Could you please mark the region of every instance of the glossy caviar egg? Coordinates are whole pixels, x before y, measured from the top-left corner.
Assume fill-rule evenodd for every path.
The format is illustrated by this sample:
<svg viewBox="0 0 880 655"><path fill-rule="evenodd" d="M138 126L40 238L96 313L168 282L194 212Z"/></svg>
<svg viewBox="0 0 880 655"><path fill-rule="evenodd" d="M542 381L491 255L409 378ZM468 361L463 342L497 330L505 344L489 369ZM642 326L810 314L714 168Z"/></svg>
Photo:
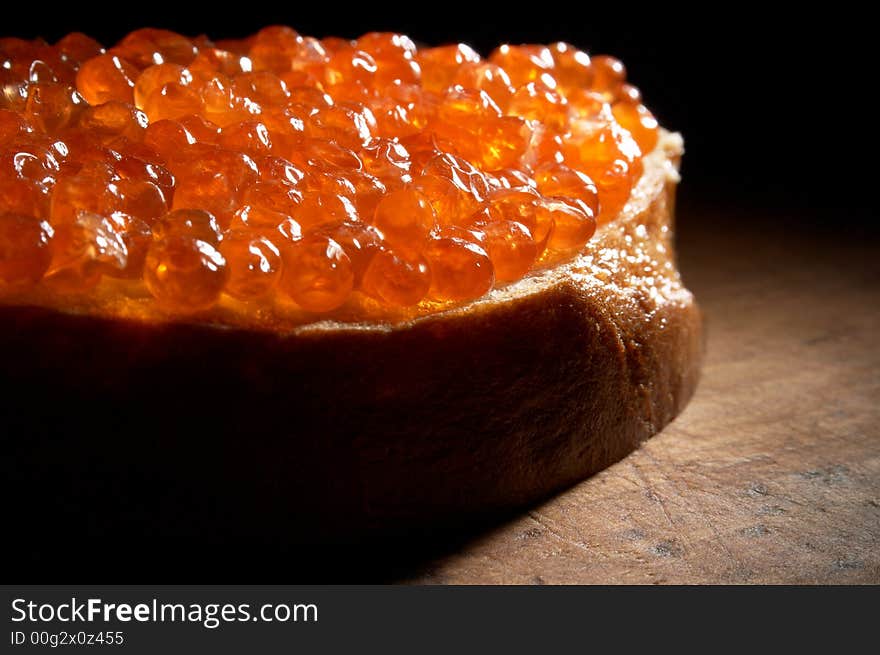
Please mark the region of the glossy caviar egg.
<svg viewBox="0 0 880 655"><path fill-rule="evenodd" d="M361 171L353 171L349 174L349 178L355 189L355 196L351 199L354 204L359 216L364 217L369 217L373 214L380 200L384 198L387 192L387 188L381 180L371 174Z"/></svg>
<svg viewBox="0 0 880 655"><path fill-rule="evenodd" d="M143 108L152 121L167 119L178 119L188 115L201 113L204 102L198 91L178 82L167 82L157 89L153 90L144 102Z"/></svg>
<svg viewBox="0 0 880 655"><path fill-rule="evenodd" d="M354 279L356 285L361 283L368 265L376 254L387 248L382 235L375 227L361 222L345 222L339 225L325 227L323 233L341 246L351 262Z"/></svg>
<svg viewBox="0 0 880 655"><path fill-rule="evenodd" d="M83 293L89 291L99 282L102 275L109 270L122 271L127 266L128 251L118 226L112 219L92 212L83 211L79 213L74 221L53 225L54 234L50 243L52 254L52 261L46 275L45 282L49 287L63 293Z"/></svg>
<svg viewBox="0 0 880 655"><path fill-rule="evenodd" d="M0 176L0 212L16 213L36 217L44 217L49 215L50 198L48 191L42 184L28 180L15 177Z"/></svg>
<svg viewBox="0 0 880 655"><path fill-rule="evenodd" d="M465 44L457 44L424 49L418 52L416 58L420 65L422 76L422 83L425 89L436 91L441 91L447 88L452 82L459 66L466 63L479 63L481 59L480 55L469 46Z"/></svg>
<svg viewBox="0 0 880 655"><path fill-rule="evenodd" d="M305 178L305 172L290 161L281 157L273 156L259 158L256 162L259 170L260 180L268 182L281 182L296 186Z"/></svg>
<svg viewBox="0 0 880 655"><path fill-rule="evenodd" d="M181 117L179 120L180 124L192 135L196 142L205 144L216 145L220 138L220 127L198 114L192 114Z"/></svg>
<svg viewBox="0 0 880 655"><path fill-rule="evenodd" d="M482 145L474 154L474 158L484 169L493 171L517 165L522 161L528 148L531 137L531 128L523 118L515 116L504 116L495 120L487 121L478 132L478 144Z"/></svg>
<svg viewBox="0 0 880 655"><path fill-rule="evenodd" d="M641 152L631 134L615 122L592 128L572 139L566 153L566 160L575 162L575 168L588 175L598 188L600 205L597 217L600 223L606 222L617 216L625 204L633 186L641 174Z"/></svg>
<svg viewBox="0 0 880 655"><path fill-rule="evenodd" d="M245 98L261 106L283 105L288 102L290 95L285 82L279 77L267 71L239 73L232 79L231 89L233 96L240 98Z"/></svg>
<svg viewBox="0 0 880 655"><path fill-rule="evenodd" d="M58 53L69 60L80 64L103 53L104 49L99 42L81 33L75 32L62 37L54 46Z"/></svg>
<svg viewBox="0 0 880 655"><path fill-rule="evenodd" d="M136 280L142 277L144 264L149 247L152 242L152 232L151 225L147 222L119 211L115 211L111 216L111 221L116 228L119 237L126 249L126 260L122 266L111 266L103 268L103 274L108 277Z"/></svg>
<svg viewBox="0 0 880 655"><path fill-rule="evenodd" d="M409 153L403 145L396 141L380 137L376 137L366 144L359 152L359 158L365 170L383 180L387 187L395 188L411 181L410 171L411 163Z"/></svg>
<svg viewBox="0 0 880 655"><path fill-rule="evenodd" d="M287 215L262 206L245 204L237 209L231 222L228 228L238 231L249 231L252 233L258 233L262 231L271 231L276 229L288 220L293 220Z"/></svg>
<svg viewBox="0 0 880 655"><path fill-rule="evenodd" d="M116 170L119 177L125 179L137 179L154 183L163 191L166 202L170 202L174 191L175 179L169 170L161 164L134 156L122 156L117 163Z"/></svg>
<svg viewBox="0 0 880 655"><path fill-rule="evenodd" d="M257 157L272 153L272 142L266 125L258 121L245 121L228 125L221 130L219 145L227 149L241 151Z"/></svg>
<svg viewBox="0 0 880 655"><path fill-rule="evenodd" d="M310 37L286 26L271 26L246 39L214 41L153 28L136 30L109 48L77 32L50 45L42 41L3 40L0 83L0 291L42 287L61 305L65 294L91 294L103 300L120 278L131 297L152 297L165 315L221 307L244 316L305 311L359 317L400 307L408 317L480 298L493 288L569 259L585 248L597 228L619 216L643 173L643 156L658 147L661 129L620 61L607 55L592 56L572 44L502 45L485 58L464 43L422 48L402 33L372 32L353 39Z"/></svg>
<svg viewBox="0 0 880 655"><path fill-rule="evenodd" d="M531 186L517 186L508 188L504 187L494 190L490 195L485 209L471 218L471 222L481 224L480 229L486 233L488 238L492 239L492 232L488 226L497 223L518 223L526 228L535 247L535 256L540 255L546 247L553 229L552 217L538 212L537 207L542 199L539 193ZM519 239L518 231L514 228L511 239ZM528 253L520 248L521 254L525 257ZM502 275L505 281L510 281L507 275Z"/></svg>
<svg viewBox="0 0 880 655"><path fill-rule="evenodd" d="M132 102L135 82L139 74L137 68L129 62L117 56L109 54L103 54L84 62L77 73L76 80L77 89L90 105L99 105L112 100L117 100L123 102Z"/></svg>
<svg viewBox="0 0 880 655"><path fill-rule="evenodd" d="M630 132L643 153L651 152L655 148L659 138L659 129L657 121L648 109L642 104L624 101L613 104L612 110L615 118L621 126Z"/></svg>
<svg viewBox="0 0 880 655"><path fill-rule="evenodd" d="M165 214L169 208L163 192L154 182L136 179L121 179L108 185L109 196L107 208L112 212L121 212L150 224L156 219Z"/></svg>
<svg viewBox="0 0 880 655"><path fill-rule="evenodd" d="M602 94L609 100L615 99L621 91L626 79L626 69L621 61L611 56L603 55L592 58L592 63L593 75L592 88Z"/></svg>
<svg viewBox="0 0 880 655"><path fill-rule="evenodd" d="M4 109L0 111L0 138L4 141L18 136L26 132L28 128L28 122L25 117L7 109Z"/></svg>
<svg viewBox="0 0 880 655"><path fill-rule="evenodd" d="M538 247L528 227L520 222L505 220L490 220L480 222L475 225L484 235L484 244L493 265L496 282L503 283L515 281L524 276L532 266L538 254Z"/></svg>
<svg viewBox="0 0 880 655"><path fill-rule="evenodd" d="M295 30L284 26L272 26L263 29L255 35L248 51L249 58L258 70L264 70L281 72L290 69L292 58L298 53L301 37Z"/></svg>
<svg viewBox="0 0 880 655"><path fill-rule="evenodd" d="M561 129L565 127L568 114L566 99L559 93L541 81L532 81L517 89L510 101L508 111L513 114L522 118L537 121L553 129Z"/></svg>
<svg viewBox="0 0 880 655"><path fill-rule="evenodd" d="M216 245L222 239L222 231L214 215L204 210L192 209L179 209L168 213L160 218L152 227L152 233L155 238L162 239L173 236L188 236Z"/></svg>
<svg viewBox="0 0 880 655"><path fill-rule="evenodd" d="M347 300L353 288L354 278L351 260L340 245L331 238L320 234L312 234L284 247L283 254L284 267L280 285L281 289L303 309L313 312L324 312L338 308Z"/></svg>
<svg viewBox="0 0 880 655"><path fill-rule="evenodd" d="M404 255L388 250L377 253L370 261L363 278L362 287L367 294L377 298L388 305L406 307L418 304L427 294L431 284L431 274L426 258L416 253Z"/></svg>
<svg viewBox="0 0 880 655"><path fill-rule="evenodd" d="M302 227L293 218L284 218L275 226L274 230L267 230L267 234L276 239L280 236L279 247L292 243L297 242L302 238Z"/></svg>
<svg viewBox="0 0 880 655"><path fill-rule="evenodd" d="M146 128L143 139L144 143L160 155L163 161L167 161L182 152L188 146L196 143L196 138L180 122L166 119L152 122Z"/></svg>
<svg viewBox="0 0 880 655"><path fill-rule="evenodd" d="M47 133L54 133L75 123L86 107L85 99L74 88L57 84L45 84L37 83L28 86L25 110L30 123Z"/></svg>
<svg viewBox="0 0 880 655"><path fill-rule="evenodd" d="M459 85L455 85L448 88L439 108L438 113L438 118L449 123L455 123L461 121L496 118L501 115L501 110L492 98L487 92L476 89L467 89Z"/></svg>
<svg viewBox="0 0 880 655"><path fill-rule="evenodd" d="M140 73L134 86L134 101L139 108L143 109L151 95L167 83L175 83L186 85L192 83L192 74L183 67L172 63L163 63L151 66Z"/></svg>
<svg viewBox="0 0 880 655"><path fill-rule="evenodd" d="M370 85L377 71L377 65L373 56L366 52L353 47L344 47L331 54L324 70L324 80L329 86L354 85Z"/></svg>
<svg viewBox="0 0 880 655"><path fill-rule="evenodd" d="M477 210L488 194L488 184L482 174L467 161L451 153L437 153L423 168L421 175L413 181L414 187L426 196L434 209L438 221L444 225L455 224L468 217Z"/></svg>
<svg viewBox="0 0 880 655"><path fill-rule="evenodd" d="M179 177L176 184L173 203L173 209L178 210L182 209L205 210L214 215L222 226L226 227L230 224L236 208L235 187L231 180L223 173L214 173L203 171Z"/></svg>
<svg viewBox="0 0 880 655"><path fill-rule="evenodd" d="M426 243L429 235L436 225L436 217L435 212L428 198L414 189L402 189L385 195L375 209L373 224L382 234L385 240L392 246L402 250L420 251Z"/></svg>
<svg viewBox="0 0 880 655"><path fill-rule="evenodd" d="M278 249L267 237L255 235L248 231L234 231L225 236L219 250L227 262L229 273L225 292L241 300L252 300L267 294L278 280L281 270L281 258Z"/></svg>
<svg viewBox="0 0 880 655"><path fill-rule="evenodd" d="M331 224L340 224L348 221L356 223L359 219L356 207L349 198L341 194L316 191L306 191L303 195L303 199L294 212L293 216L305 229Z"/></svg>
<svg viewBox="0 0 880 655"><path fill-rule="evenodd" d="M352 171L362 170L363 162L354 151L338 144L317 139L309 138L301 141L291 155L292 161L304 169L321 170L345 169Z"/></svg>
<svg viewBox="0 0 880 655"><path fill-rule="evenodd" d="M259 171L254 160L246 153L227 150L213 145L197 143L185 149L167 163L175 176L184 177L188 174L206 173L213 174L222 174L234 188L238 189L257 180L259 176Z"/></svg>
<svg viewBox="0 0 880 655"><path fill-rule="evenodd" d="M515 90L508 74L502 67L490 62L468 62L461 65L457 70L453 79L454 83L468 89L473 89L485 92L500 109L506 110Z"/></svg>
<svg viewBox="0 0 880 655"><path fill-rule="evenodd" d="M372 137L372 131L375 127L375 118L369 110L359 104L342 103L327 107L319 108L309 116L306 131L309 136L333 141L338 144L351 149L359 148L368 143Z"/></svg>
<svg viewBox="0 0 880 655"><path fill-rule="evenodd" d="M521 87L535 81L551 82L555 83L555 79L551 76L554 65L553 57L548 47L537 45L524 45L520 46L505 44L497 48L490 56L490 61L504 69L509 76L514 87Z"/></svg>
<svg viewBox="0 0 880 655"><path fill-rule="evenodd" d="M73 223L82 211L99 212L107 205L109 196L109 186L112 182L112 172L109 168L101 167L96 171L82 171L75 175L59 177L52 191L51 197L50 216L53 224Z"/></svg>
<svg viewBox="0 0 880 655"><path fill-rule="evenodd" d="M189 236L178 234L155 240L149 247L144 266L144 278L148 289L161 304L176 311L191 312L208 308L217 301L226 283L228 272L225 259L213 244Z"/></svg>
<svg viewBox="0 0 880 655"><path fill-rule="evenodd" d="M113 146L120 138L133 142L142 140L149 123L147 116L131 104L117 101L110 101L101 105L85 109L78 118L79 127L93 133L104 145Z"/></svg>
<svg viewBox="0 0 880 655"><path fill-rule="evenodd" d="M577 89L585 89L590 87L593 81L594 73L590 56L585 52L570 44L559 42L550 46L550 53L554 63L553 70L553 76L560 90L567 93Z"/></svg>
<svg viewBox="0 0 880 655"><path fill-rule="evenodd" d="M0 293L4 285L20 287L36 285L48 269L51 259L49 243L54 232L49 224L34 217L5 213L0 215Z"/></svg>
<svg viewBox="0 0 880 655"><path fill-rule="evenodd" d="M552 220L553 228L547 247L551 251L568 254L578 251L589 239L594 234L596 227L596 219L583 205L556 198L544 198L538 205L537 210L538 216L547 222Z"/></svg>
<svg viewBox="0 0 880 655"><path fill-rule="evenodd" d="M183 36L167 30L148 28L144 28L129 33L113 50L140 67L146 67L152 64L159 64L167 62L183 65L187 65L196 57L197 49L192 41Z"/></svg>
<svg viewBox="0 0 880 655"><path fill-rule="evenodd" d="M597 187L589 177L583 173L572 169L562 164L552 164L539 168L536 173L537 188L544 196L569 198L582 204L584 210L592 216L596 216L599 212L599 199Z"/></svg>
<svg viewBox="0 0 880 655"><path fill-rule="evenodd" d="M303 194L294 186L287 181L277 180L270 181L260 181L245 187L241 194L241 200L243 204L268 210L287 215L292 215L303 201Z"/></svg>
<svg viewBox="0 0 880 655"><path fill-rule="evenodd" d="M432 274L430 294L435 300L448 301L464 301L479 298L489 290L494 282L494 272L491 260L482 246L474 239L459 233L452 233L448 235L440 235L431 239L426 250L426 254Z"/></svg>

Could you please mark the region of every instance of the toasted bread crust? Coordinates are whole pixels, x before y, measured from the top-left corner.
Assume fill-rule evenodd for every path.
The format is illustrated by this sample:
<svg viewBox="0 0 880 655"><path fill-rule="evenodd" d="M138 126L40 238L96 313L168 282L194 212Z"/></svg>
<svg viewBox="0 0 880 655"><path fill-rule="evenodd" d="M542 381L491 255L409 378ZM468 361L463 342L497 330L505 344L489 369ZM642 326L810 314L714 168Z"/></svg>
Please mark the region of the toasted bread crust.
<svg viewBox="0 0 880 655"><path fill-rule="evenodd" d="M88 514L105 530L117 523L144 524L168 533L215 534L290 531L292 525L307 526L309 534L384 529L469 516L533 502L618 461L671 420L684 406L696 386L703 347L700 312L674 267L671 224L680 138L666 134L659 149L644 159L646 171L622 217L600 230L576 260L519 282L467 306L397 324L353 325L323 321L282 333L186 324L149 324L21 307L0 307L0 353L4 388L15 388L13 402L39 412L16 412L7 422L8 475L22 483L52 484L65 496L64 511Z"/></svg>

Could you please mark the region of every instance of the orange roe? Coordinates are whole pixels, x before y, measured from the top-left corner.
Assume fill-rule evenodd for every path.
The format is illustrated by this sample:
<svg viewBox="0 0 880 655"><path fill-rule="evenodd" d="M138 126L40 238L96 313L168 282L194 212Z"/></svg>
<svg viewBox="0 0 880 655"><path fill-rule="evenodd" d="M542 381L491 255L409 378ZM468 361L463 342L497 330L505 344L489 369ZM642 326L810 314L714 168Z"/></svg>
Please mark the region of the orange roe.
<svg viewBox="0 0 880 655"><path fill-rule="evenodd" d="M491 260L476 236L466 230L448 230L431 239L426 252L432 275L430 294L435 300L448 300L463 301L478 298L486 293L494 283L494 270Z"/></svg>
<svg viewBox="0 0 880 655"><path fill-rule="evenodd" d="M430 269L424 257L418 254L402 255L388 249L373 255L365 272L362 287L364 292L387 304L406 307L418 304L428 292L431 281Z"/></svg>
<svg viewBox="0 0 880 655"><path fill-rule="evenodd" d="M277 281L281 270L281 258L277 247L265 236L256 236L249 231L232 231L223 240L219 250L226 260L229 270L229 279L226 286L226 292L232 296L241 300L254 300L268 293Z"/></svg>
<svg viewBox="0 0 880 655"><path fill-rule="evenodd" d="M287 245L284 251L284 266L280 289L288 295L304 309L314 312L324 312L337 308L345 302L352 290L354 278L351 260L338 243L331 238L318 234L313 234Z"/></svg>
<svg viewBox="0 0 880 655"><path fill-rule="evenodd" d="M347 317L375 307L413 315L480 298L496 286L514 283L538 268L559 264L579 252L599 227L617 217L643 171L642 157L658 145L659 126L617 58L589 55L571 44L500 46L485 59L465 44L418 48L406 35L373 32L354 40L309 38L288 27L268 27L246 40L216 42L157 29L136 30L110 49L77 32L53 44L0 38L0 297L40 286L60 295L96 293L104 278L124 279L132 296L153 298L158 312L174 315L203 311L219 304L324 315L348 307Z"/></svg>
<svg viewBox="0 0 880 655"><path fill-rule="evenodd" d="M225 259L212 244L184 234L173 234L165 238L156 240L151 244L145 260L144 277L147 287L157 300L173 309L191 311L211 306L220 296L228 277Z"/></svg>
<svg viewBox="0 0 880 655"><path fill-rule="evenodd" d="M49 224L33 217L7 213L0 215L0 281L8 285L29 286L38 283L48 268L51 260L51 253L49 249L49 242L54 233Z"/></svg>

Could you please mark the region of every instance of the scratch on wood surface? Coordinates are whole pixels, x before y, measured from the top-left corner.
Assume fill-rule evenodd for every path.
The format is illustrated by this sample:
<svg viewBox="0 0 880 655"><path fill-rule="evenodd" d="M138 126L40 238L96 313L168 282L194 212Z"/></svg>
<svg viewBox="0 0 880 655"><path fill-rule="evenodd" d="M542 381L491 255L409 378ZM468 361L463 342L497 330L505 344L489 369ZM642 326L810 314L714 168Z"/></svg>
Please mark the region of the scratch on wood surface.
<svg viewBox="0 0 880 655"><path fill-rule="evenodd" d="M528 516L541 527L555 537L565 543L573 546L585 552L591 552L591 551L588 545L577 540L567 537L558 530L552 526L549 520L544 518L536 511L529 511Z"/></svg>
<svg viewBox="0 0 880 655"><path fill-rule="evenodd" d="M739 569L743 569L743 563L734 555L725 542L722 536L705 510L695 503L690 503L685 506L690 507L692 514L698 515L708 527L714 538L729 561ZM663 477L675 491L679 498L683 498L677 484L666 473L663 466L657 458L651 453L649 448L644 448L644 455L653 463ZM669 516L664 506L664 512Z"/></svg>
<svg viewBox="0 0 880 655"><path fill-rule="evenodd" d="M616 478L629 484L633 487L637 489L643 488L643 484L629 476L626 475L621 472L617 473Z"/></svg>
<svg viewBox="0 0 880 655"><path fill-rule="evenodd" d="M630 458L630 464L638 477L644 481L644 487L649 498L659 506L666 521L672 529L681 539L681 546L679 546L677 538L673 548L669 542L665 541L655 545L652 550L655 555L663 557L673 555L682 562L685 569L690 577L694 577L695 573L689 558L691 547L685 536L676 525L661 494L656 491L646 475L642 471L637 461L639 453L643 455L656 466L656 460L647 452L648 448L644 446L635 456ZM670 482L663 472L658 468L659 473L665 482Z"/></svg>
<svg viewBox="0 0 880 655"><path fill-rule="evenodd" d="M728 560L732 563L739 569L744 569L743 561L736 557L726 544L724 539L711 519L706 511L695 504L693 506L695 510L695 514L699 515L709 528L712 534L714 539L726 556Z"/></svg>
<svg viewBox="0 0 880 655"><path fill-rule="evenodd" d="M655 501L659 506L670 527L677 530L676 526L671 516L661 495L656 492L648 478L642 471L635 458L630 461L631 466L638 476L642 479L646 493L650 499ZM639 453L646 457L656 465L656 461L647 452L647 448L643 447ZM668 480L661 470L660 475L668 484Z"/></svg>

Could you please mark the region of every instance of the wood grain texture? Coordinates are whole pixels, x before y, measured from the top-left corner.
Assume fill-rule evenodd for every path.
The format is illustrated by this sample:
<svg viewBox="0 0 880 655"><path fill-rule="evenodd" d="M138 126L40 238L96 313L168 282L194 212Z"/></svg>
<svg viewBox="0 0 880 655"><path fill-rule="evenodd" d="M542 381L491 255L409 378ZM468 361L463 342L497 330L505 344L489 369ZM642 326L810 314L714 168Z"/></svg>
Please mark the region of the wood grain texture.
<svg viewBox="0 0 880 655"><path fill-rule="evenodd" d="M424 565L408 582L428 583L880 583L880 269L876 257L878 240L828 231L807 236L783 227L799 223L775 216L688 211L679 240L682 273L708 315L708 351L703 376L694 399L678 419L626 459L452 553Z"/></svg>

